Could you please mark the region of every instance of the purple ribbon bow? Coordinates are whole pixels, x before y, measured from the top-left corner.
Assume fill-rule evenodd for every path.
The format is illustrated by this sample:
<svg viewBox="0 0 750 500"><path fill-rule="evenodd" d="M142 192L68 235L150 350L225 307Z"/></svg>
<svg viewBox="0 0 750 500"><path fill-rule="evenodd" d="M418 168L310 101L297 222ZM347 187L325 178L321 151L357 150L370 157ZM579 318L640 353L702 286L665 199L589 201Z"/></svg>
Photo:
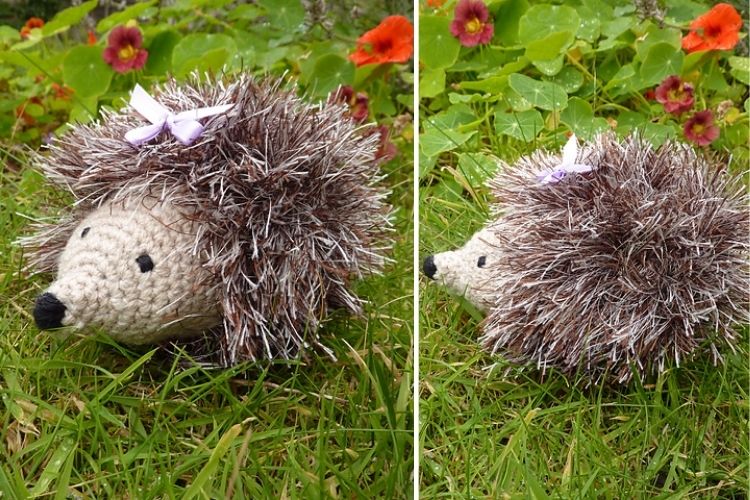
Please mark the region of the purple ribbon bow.
<svg viewBox="0 0 750 500"><path fill-rule="evenodd" d="M129 103L138 113L148 120L151 124L130 130L125 135L125 139L133 145L138 146L156 137L160 132L166 128L184 145L190 145L203 131L204 127L197 120L223 113L232 108L232 104L201 108L185 111L175 114L159 103L144 90L140 85L136 84Z"/></svg>
<svg viewBox="0 0 750 500"><path fill-rule="evenodd" d="M576 137L574 133L569 139L563 149L563 155L561 164L550 170L546 170L539 173L537 177L542 184L556 183L563 179L568 173L585 173L593 170L592 166L575 163L578 153L578 145Z"/></svg>

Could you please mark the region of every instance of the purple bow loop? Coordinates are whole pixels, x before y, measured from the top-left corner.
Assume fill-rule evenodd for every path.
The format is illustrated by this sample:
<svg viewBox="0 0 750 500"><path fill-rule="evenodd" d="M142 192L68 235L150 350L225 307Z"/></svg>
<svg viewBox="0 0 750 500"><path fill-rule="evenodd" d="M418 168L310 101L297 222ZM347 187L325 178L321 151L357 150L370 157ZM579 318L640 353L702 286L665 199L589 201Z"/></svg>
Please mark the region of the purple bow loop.
<svg viewBox="0 0 750 500"><path fill-rule="evenodd" d="M540 172L537 176L538 180L543 184L555 183L561 180L571 173L582 173L591 172L594 168L589 165L579 164L575 163L578 153L578 145L576 137L574 133L569 139L563 149L562 161L557 167Z"/></svg>
<svg viewBox="0 0 750 500"><path fill-rule="evenodd" d="M184 145L189 145L202 134L204 128L198 120L226 112L235 105L231 104L194 109L185 111L175 114L158 102L139 85L137 83L131 95L130 106L152 124L131 129L125 135L125 139L134 146L138 146L155 138L166 128Z"/></svg>

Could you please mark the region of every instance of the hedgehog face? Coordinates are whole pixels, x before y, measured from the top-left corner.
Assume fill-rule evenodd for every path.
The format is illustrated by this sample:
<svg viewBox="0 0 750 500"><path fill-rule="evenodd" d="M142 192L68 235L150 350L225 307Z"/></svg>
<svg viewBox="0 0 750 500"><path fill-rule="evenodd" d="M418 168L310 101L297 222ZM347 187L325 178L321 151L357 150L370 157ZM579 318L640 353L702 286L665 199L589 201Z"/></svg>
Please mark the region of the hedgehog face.
<svg viewBox="0 0 750 500"><path fill-rule="evenodd" d="M221 323L217 291L199 256L193 251L195 238L194 225L172 206L152 199L119 203L108 203L91 212L72 233L57 263L57 278L37 300L34 312L35 322L42 329L70 326L80 329L91 327L102 328L117 340L133 344L152 343L171 337L186 337Z"/></svg>
<svg viewBox="0 0 750 500"><path fill-rule="evenodd" d="M431 279L439 282L455 293L463 295L477 307L486 312L494 303L495 294L489 286L490 270L499 258L496 246L496 240L491 231L486 228L476 233L464 246L456 250L428 256L423 262L423 272Z"/></svg>

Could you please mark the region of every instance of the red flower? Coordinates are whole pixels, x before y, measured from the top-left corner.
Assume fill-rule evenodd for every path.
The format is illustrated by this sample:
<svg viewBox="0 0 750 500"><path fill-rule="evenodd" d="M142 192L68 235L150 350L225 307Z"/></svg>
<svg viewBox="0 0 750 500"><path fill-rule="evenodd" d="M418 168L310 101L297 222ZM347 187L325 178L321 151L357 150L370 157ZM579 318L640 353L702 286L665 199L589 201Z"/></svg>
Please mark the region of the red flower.
<svg viewBox="0 0 750 500"><path fill-rule="evenodd" d="M485 44L489 43L494 33L494 27L492 23L488 23L489 13L487 8L483 1L479 0L460 0L456 6L454 18L450 27L451 34L458 39L463 46L472 47L481 44Z"/></svg>
<svg viewBox="0 0 750 500"><path fill-rule="evenodd" d="M711 10L695 19L690 26L690 32L682 40L682 48L689 53L698 51L717 50L728 50L734 48L739 41L739 31L743 23L741 18L737 11L731 4L721 3L714 6Z"/></svg>
<svg viewBox="0 0 750 500"><path fill-rule="evenodd" d="M691 109L694 103L693 88L691 84L684 82L676 75L668 76L656 89L655 96L657 101L664 105L665 111L675 114L680 114Z"/></svg>
<svg viewBox="0 0 750 500"><path fill-rule="evenodd" d="M336 103L345 103L349 108L349 114L356 123L363 123L369 116L369 99L367 95L360 92L355 95L352 86L342 86L329 98L329 102Z"/></svg>
<svg viewBox="0 0 750 500"><path fill-rule="evenodd" d="M148 56L148 52L142 48L142 36L140 32L137 28L130 28L123 26L117 26L110 34L108 40L108 44L103 53L104 60L116 71L120 73L124 73L134 69L141 69L145 64Z"/></svg>
<svg viewBox="0 0 750 500"><path fill-rule="evenodd" d="M437 8L442 7L446 0L427 0L426 4L430 7Z"/></svg>
<svg viewBox="0 0 750 500"><path fill-rule="evenodd" d="M684 125L684 132L687 139L701 146L706 146L718 138L719 134L719 128L715 125L712 112L708 109L694 114Z"/></svg>
<svg viewBox="0 0 750 500"><path fill-rule="evenodd" d="M93 46L97 43L97 39L95 34L93 31L89 30L87 34L87 43L89 46Z"/></svg>
<svg viewBox="0 0 750 500"><path fill-rule="evenodd" d="M365 33L357 40L358 44L354 53L350 54L349 59L358 66L396 62L401 63L405 62L411 58L413 51L413 27L410 21L402 16L388 16L377 27Z"/></svg>
<svg viewBox="0 0 750 500"><path fill-rule="evenodd" d="M45 23L42 19L35 17L30 17L20 31L20 35L22 39L26 39L29 37L31 30L35 28L39 28L43 27Z"/></svg>

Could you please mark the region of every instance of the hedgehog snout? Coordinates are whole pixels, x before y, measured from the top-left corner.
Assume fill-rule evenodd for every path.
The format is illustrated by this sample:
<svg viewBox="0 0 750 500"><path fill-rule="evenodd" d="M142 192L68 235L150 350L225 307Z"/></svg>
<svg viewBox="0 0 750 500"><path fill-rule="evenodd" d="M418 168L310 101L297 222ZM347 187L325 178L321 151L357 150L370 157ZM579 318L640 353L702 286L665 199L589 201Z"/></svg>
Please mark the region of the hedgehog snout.
<svg viewBox="0 0 750 500"><path fill-rule="evenodd" d="M424 260L422 269L424 274L430 279L435 280L435 273L437 272L437 268L435 264L433 255L428 255Z"/></svg>
<svg viewBox="0 0 750 500"><path fill-rule="evenodd" d="M37 297L33 312L33 316L37 327L41 330L53 329L62 327L62 321L67 308L64 303L59 300L53 293L46 292Z"/></svg>

